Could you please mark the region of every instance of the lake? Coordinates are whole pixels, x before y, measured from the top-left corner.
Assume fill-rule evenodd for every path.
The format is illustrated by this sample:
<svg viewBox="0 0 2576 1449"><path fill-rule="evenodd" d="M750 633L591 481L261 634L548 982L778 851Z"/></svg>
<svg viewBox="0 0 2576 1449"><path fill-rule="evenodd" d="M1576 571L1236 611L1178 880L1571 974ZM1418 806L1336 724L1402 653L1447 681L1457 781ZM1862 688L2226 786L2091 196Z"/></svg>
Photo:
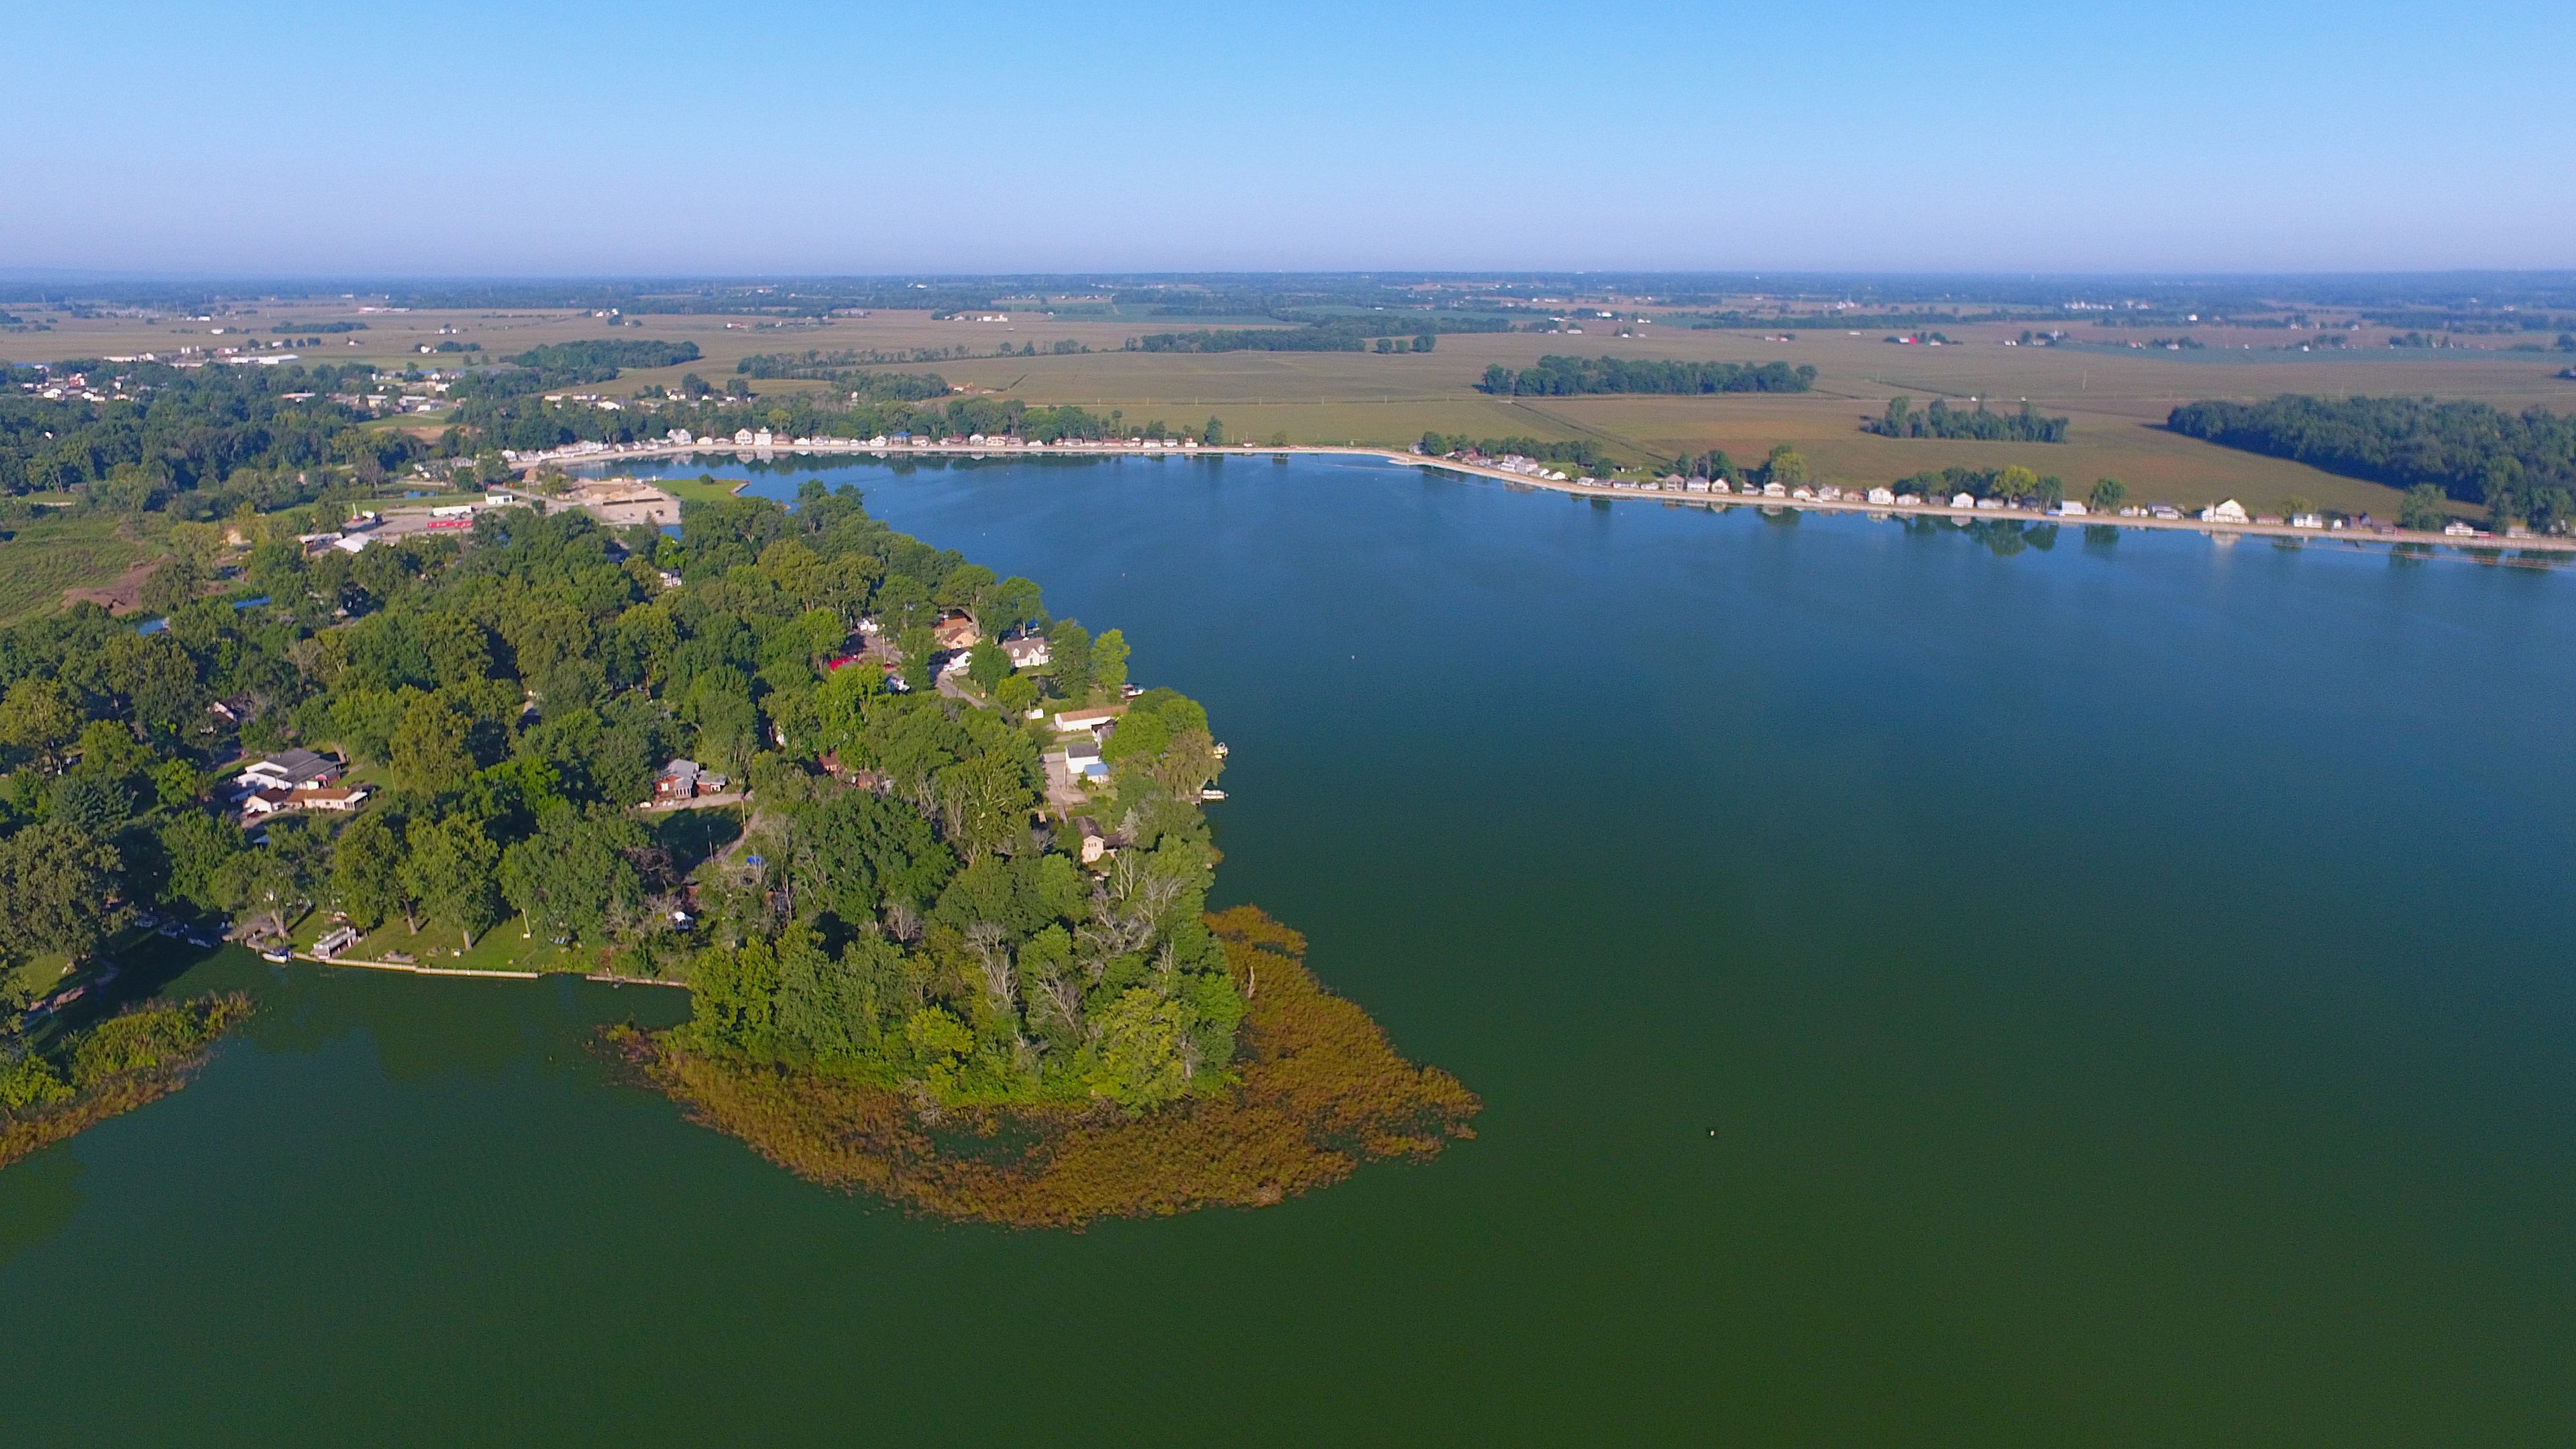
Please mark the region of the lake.
<svg viewBox="0 0 2576 1449"><path fill-rule="evenodd" d="M1272 1208L1036 1234L937 1224L804 1185L611 1076L584 1044L600 1021L675 1018L678 993L565 982L430 981L215 958L186 983L254 985L268 1006L187 1091L0 1174L0 1328L11 1357L9 1437L23 1443L1672 1443L1995 1446L2564 1442L2576 1429L2576 909L2566 886L2576 795L2576 579L2549 571L2165 533L2014 532L1579 500L1368 462L1306 458L729 468L782 498L804 477L855 482L894 526L1045 585L1054 611L1127 631L1136 679L1202 698L1228 744L1221 904L1252 900L1310 936L1312 969L1485 1098L1476 1140Z"/></svg>

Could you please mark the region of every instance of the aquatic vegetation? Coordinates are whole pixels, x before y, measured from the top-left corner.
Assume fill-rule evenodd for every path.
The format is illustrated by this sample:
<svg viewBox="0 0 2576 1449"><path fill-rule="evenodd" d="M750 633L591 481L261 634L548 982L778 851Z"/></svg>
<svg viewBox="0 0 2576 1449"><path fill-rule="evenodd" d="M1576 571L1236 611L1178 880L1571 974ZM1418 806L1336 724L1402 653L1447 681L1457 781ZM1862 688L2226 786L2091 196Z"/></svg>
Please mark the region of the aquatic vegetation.
<svg viewBox="0 0 2576 1449"><path fill-rule="evenodd" d="M1469 1138L1480 1101L1448 1072L1407 1062L1360 1007L1327 991L1303 965L1304 939L1252 907L1240 907L1204 918L1247 1005L1229 1085L1139 1114L1108 1101L945 1108L922 1092L695 1049L685 1033L611 1032L610 1046L705 1125L742 1138L769 1159L811 1181L879 1196L932 1215L1026 1227L1075 1226L1100 1217L1170 1214L1210 1206L1262 1206L1343 1179L1368 1160L1429 1159L1453 1139Z"/></svg>

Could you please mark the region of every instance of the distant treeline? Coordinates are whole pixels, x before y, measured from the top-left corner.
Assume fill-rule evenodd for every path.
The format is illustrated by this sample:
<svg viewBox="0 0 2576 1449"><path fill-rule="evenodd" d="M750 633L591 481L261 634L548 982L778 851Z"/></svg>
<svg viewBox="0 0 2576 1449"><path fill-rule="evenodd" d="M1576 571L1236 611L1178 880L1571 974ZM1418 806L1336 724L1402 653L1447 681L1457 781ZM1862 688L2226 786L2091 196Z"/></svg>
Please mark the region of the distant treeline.
<svg viewBox="0 0 2576 1449"><path fill-rule="evenodd" d="M1911 411L1911 398L1900 394L1889 401L1883 417L1863 421L1863 430L1886 437L2057 443L2064 443L2070 419L2063 417L2042 417L2026 400L2014 414L1989 413L1981 399L1971 410L1956 410L1937 397L1923 412Z"/></svg>
<svg viewBox="0 0 2576 1449"><path fill-rule="evenodd" d="M858 355L852 351L822 352L810 350L803 354L758 354L743 359L736 364L737 374L760 379L808 379L828 381L866 401L916 401L948 395L952 386L936 373L875 372L858 366Z"/></svg>
<svg viewBox="0 0 2576 1449"><path fill-rule="evenodd" d="M1359 352L1376 343L1378 352L1432 350L1434 334L1442 329L1425 316L1405 316L1400 326L1389 324L1399 319L1348 318L1314 322L1295 328L1235 328L1152 334L1132 340L1130 350L1170 353L1210 353L1251 350L1293 352ZM1501 330L1482 326L1467 330Z"/></svg>
<svg viewBox="0 0 2576 1449"><path fill-rule="evenodd" d="M696 343L643 339L593 339L541 345L507 359L523 367L554 372L605 371L601 381L614 377L620 369L665 367L696 360L702 355Z"/></svg>
<svg viewBox="0 0 2576 1449"><path fill-rule="evenodd" d="M1511 437L1476 439L1464 434L1454 435L1426 432L1420 441L1424 453L1441 457L1456 453L1476 453L1492 459L1516 454L1538 461L1564 464L1587 470L1616 466L1595 444L1587 440L1543 441L1528 437Z"/></svg>
<svg viewBox="0 0 2576 1449"><path fill-rule="evenodd" d="M667 367L696 359L702 354L694 342L672 342L648 339L594 339L542 345L503 359L510 367L469 371L451 384L448 396L460 402L497 399L614 380L624 367Z"/></svg>
<svg viewBox="0 0 2576 1449"><path fill-rule="evenodd" d="M2424 399L2285 395L2263 402L2198 401L2173 409L2167 426L2184 435L2396 486L2433 485L2453 499L2485 504L2501 519L2521 519L2545 528L2576 513L2576 415L2561 416L2536 407L2513 415L2483 403Z"/></svg>
<svg viewBox="0 0 2576 1449"><path fill-rule="evenodd" d="M1774 362L1755 365L1731 363L1635 360L1605 356L1595 359L1548 354L1536 366L1515 371L1499 363L1488 367L1478 387L1495 395L1558 396L1609 393L1686 395L1749 392L1807 392L1817 373L1813 366Z"/></svg>
<svg viewBox="0 0 2576 1449"><path fill-rule="evenodd" d="M799 379L832 382L868 398L886 400L934 396L948 390L945 382L930 374L891 375L867 373L864 369L875 365L943 360L973 356L966 348L949 349L914 349L908 352L890 352L874 349L808 350L804 353L755 354L736 362L735 373L755 379ZM1091 351L1085 344L1067 338L1046 349L1047 355L1072 355ZM1022 347L1003 346L996 356L1041 356L1034 341ZM905 391L923 386L922 378L939 383L935 391ZM879 380L888 376L908 376L912 381L890 382Z"/></svg>
<svg viewBox="0 0 2576 1449"><path fill-rule="evenodd" d="M368 329L368 323L341 320L339 321L313 322L297 324L283 324L270 328L274 333L295 335L320 334L340 334Z"/></svg>
<svg viewBox="0 0 2576 1449"><path fill-rule="evenodd" d="M1954 311L1819 312L1784 315L1729 310L1674 317L1674 321L1686 321L1693 330L1825 330L1836 329L1881 330L1888 329L1917 330L1926 326L1986 322L2019 322L2062 315L2057 311L1995 310L1974 313Z"/></svg>

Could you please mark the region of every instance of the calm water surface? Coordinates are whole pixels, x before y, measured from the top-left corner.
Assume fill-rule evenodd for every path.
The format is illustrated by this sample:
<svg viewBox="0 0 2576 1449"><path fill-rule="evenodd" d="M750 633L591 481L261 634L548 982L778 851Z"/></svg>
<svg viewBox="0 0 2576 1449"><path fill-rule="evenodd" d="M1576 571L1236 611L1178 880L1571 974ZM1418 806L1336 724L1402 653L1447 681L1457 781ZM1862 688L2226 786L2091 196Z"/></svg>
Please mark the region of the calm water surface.
<svg viewBox="0 0 2576 1449"><path fill-rule="evenodd" d="M1720 1443L1746 1445L2556 1444L2576 1439L2576 912L2566 888L2576 784L2576 579L2546 572L2143 533L2002 552L1951 529L1580 502L1371 464L1235 460L764 471L757 488L849 479L897 527L1046 584L1055 610L1128 631L1137 677L1204 698L1230 745L1223 887L1309 932L1320 975L1486 1098L1479 1136L1426 1168L1388 1166L1282 1207L1039 1235L937 1225L804 1186L607 1076L582 1044L596 1021L680 1011L677 996L568 984L426 982L212 960L195 981L256 983L270 1007L189 1091L0 1175L0 1325L13 1361L6 1438L21 1443Z"/></svg>

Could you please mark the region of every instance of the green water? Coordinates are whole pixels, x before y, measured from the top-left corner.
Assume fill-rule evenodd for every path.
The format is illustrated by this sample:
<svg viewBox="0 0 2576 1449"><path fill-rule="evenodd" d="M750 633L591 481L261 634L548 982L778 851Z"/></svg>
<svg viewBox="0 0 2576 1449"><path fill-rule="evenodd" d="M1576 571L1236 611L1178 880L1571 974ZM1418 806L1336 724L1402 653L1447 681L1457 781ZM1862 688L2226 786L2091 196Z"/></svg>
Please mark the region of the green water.
<svg viewBox="0 0 2576 1449"><path fill-rule="evenodd" d="M197 980L256 982L270 1007L187 1091L0 1175L0 1325L12 1371L0 1436L10 1443L1660 1443L1752 1445L2566 1444L2576 1434L2576 990L2569 967L2576 579L2548 572L2145 533L2002 553L1953 530L1586 503L1372 465L1241 461L841 469L897 527L1046 583L1055 609L1128 630L1138 677L1203 697L1234 752L1218 819L1226 900L1254 900L1311 935L1315 970L1485 1097L1479 1136L1426 1167L1385 1166L1281 1207L1037 1235L938 1225L806 1187L609 1077L582 1045L592 1023L680 1003L586 984L431 982L217 960Z"/></svg>

